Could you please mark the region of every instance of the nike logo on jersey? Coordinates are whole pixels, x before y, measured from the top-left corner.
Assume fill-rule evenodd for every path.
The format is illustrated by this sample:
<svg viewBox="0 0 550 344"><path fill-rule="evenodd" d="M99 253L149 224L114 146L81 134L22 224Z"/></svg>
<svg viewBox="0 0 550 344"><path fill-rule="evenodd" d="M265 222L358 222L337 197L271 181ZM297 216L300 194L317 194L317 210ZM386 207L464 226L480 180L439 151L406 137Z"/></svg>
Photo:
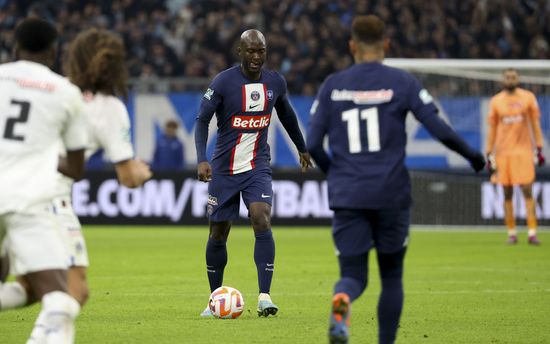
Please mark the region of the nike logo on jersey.
<svg viewBox="0 0 550 344"><path fill-rule="evenodd" d="M262 193L261 196L263 198L269 198L272 196L270 195L266 195Z"/></svg>
<svg viewBox="0 0 550 344"><path fill-rule="evenodd" d="M259 104L251 105L249 106L249 110L251 110L258 107L260 104L258 103Z"/></svg>

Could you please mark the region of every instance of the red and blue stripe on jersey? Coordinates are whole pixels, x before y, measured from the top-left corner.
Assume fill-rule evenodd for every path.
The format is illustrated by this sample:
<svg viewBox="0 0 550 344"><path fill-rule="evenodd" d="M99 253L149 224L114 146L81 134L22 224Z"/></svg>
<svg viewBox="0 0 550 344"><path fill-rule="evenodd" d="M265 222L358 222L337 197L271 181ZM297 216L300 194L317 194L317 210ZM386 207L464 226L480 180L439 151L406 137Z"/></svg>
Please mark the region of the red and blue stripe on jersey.
<svg viewBox="0 0 550 344"><path fill-rule="evenodd" d="M274 106L281 96L286 98L286 83L281 75L275 72L263 69L259 80L253 81L246 78L238 65L220 73L214 78L202 100L197 120L208 123L216 112L218 131L218 135L214 152L212 158L212 169L214 174L233 175L260 168L269 168L270 150L267 142L269 125ZM204 159L198 146L199 163Z"/></svg>

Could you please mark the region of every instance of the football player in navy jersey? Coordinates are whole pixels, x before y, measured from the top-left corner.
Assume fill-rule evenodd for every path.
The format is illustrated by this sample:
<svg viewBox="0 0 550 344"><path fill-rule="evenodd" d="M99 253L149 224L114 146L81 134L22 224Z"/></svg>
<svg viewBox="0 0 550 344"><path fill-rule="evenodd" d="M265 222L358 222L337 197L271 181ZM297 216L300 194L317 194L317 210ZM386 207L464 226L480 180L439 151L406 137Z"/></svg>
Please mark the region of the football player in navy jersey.
<svg viewBox="0 0 550 344"><path fill-rule="evenodd" d="M259 288L258 309L258 316L276 315L278 308L270 299L270 288L274 267L275 246L271 230L271 206L273 196L269 146L267 142L268 129L274 107L280 121L298 150L302 171L311 166L311 160L298 124L296 113L288 101L286 81L279 73L262 68L265 61L267 48L265 38L261 32L256 30L247 30L241 36L238 52L240 59L240 65L232 67L220 73L213 79L202 100L196 121L195 138L198 161L198 179L208 183L208 212L210 223L210 233L206 248L207 271L211 292L222 285L224 269L227 263L226 243L233 220L238 219L241 194L248 211L255 236L254 259L257 267ZM206 157L206 148L209 123L215 112L217 118L218 134L215 149L210 164ZM200 316L211 316L210 310L207 306Z"/></svg>
<svg viewBox="0 0 550 344"><path fill-rule="evenodd" d="M434 137L469 161L475 171L481 171L485 164L483 155L466 144L449 125L441 119L430 95L413 76L404 71L383 65L385 39L383 22L377 16L359 16L353 20L349 46L355 62L353 66L327 77L320 89L312 107L307 139L307 147L316 163L327 175L330 208L334 210L333 237L338 254L340 269L340 279L334 287L329 333L330 343L347 343L351 302L358 298L367 286L369 249L376 248L382 286L378 305L379 343L394 343L403 303L403 288L402 283L403 263L408 241L411 198L409 175L404 163L406 141L405 120L409 110ZM322 149L325 136L329 138L330 156Z"/></svg>

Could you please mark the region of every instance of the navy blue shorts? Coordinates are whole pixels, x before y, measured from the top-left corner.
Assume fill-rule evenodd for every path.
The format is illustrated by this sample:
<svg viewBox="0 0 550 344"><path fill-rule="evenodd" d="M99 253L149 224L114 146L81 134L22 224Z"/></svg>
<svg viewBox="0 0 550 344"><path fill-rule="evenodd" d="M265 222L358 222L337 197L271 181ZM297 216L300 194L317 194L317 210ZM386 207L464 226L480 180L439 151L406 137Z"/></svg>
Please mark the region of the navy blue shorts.
<svg viewBox="0 0 550 344"><path fill-rule="evenodd" d="M258 171L253 170L234 175L213 175L208 187L208 198L207 213L211 221L220 222L238 219L239 215L240 199L241 194L247 209L252 202L263 202L272 205L273 194L272 185L272 175L270 169L263 169Z"/></svg>
<svg viewBox="0 0 550 344"><path fill-rule="evenodd" d="M341 256L352 256L364 254L372 248L376 248L378 252L388 254L397 252L407 245L408 241L410 218L410 210L408 209L338 209L334 211L333 226L333 237L336 248Z"/></svg>

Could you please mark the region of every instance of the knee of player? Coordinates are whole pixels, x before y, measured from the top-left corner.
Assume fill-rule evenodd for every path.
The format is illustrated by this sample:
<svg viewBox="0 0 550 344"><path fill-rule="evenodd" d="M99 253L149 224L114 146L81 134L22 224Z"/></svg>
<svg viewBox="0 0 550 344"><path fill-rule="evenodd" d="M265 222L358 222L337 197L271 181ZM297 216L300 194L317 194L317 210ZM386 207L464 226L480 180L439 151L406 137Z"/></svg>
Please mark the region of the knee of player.
<svg viewBox="0 0 550 344"><path fill-rule="evenodd" d="M513 187L507 186L506 186L503 188L505 201L506 200L512 200L513 195L514 191Z"/></svg>
<svg viewBox="0 0 550 344"><path fill-rule="evenodd" d="M251 215L251 222L253 227L255 231L266 231L270 229L271 227L270 219L270 215L267 213L263 213L259 214Z"/></svg>
<svg viewBox="0 0 550 344"><path fill-rule="evenodd" d="M88 300L90 295L90 291L85 281L80 281L78 282L73 284L69 284L69 293L82 307Z"/></svg>
<svg viewBox="0 0 550 344"><path fill-rule="evenodd" d="M75 298L81 306L84 306L87 302L90 296L90 292L89 288L85 285L86 286L83 286L79 293Z"/></svg>
<svg viewBox="0 0 550 344"><path fill-rule="evenodd" d="M406 251L406 247L398 252L386 254L387 253L378 253L378 262L380 271L380 275L382 280L387 279L401 279L403 271L403 264L404 258Z"/></svg>
<svg viewBox="0 0 550 344"><path fill-rule="evenodd" d="M226 241L231 227L231 223L229 222L211 222L210 225L210 229L209 238L216 241Z"/></svg>

